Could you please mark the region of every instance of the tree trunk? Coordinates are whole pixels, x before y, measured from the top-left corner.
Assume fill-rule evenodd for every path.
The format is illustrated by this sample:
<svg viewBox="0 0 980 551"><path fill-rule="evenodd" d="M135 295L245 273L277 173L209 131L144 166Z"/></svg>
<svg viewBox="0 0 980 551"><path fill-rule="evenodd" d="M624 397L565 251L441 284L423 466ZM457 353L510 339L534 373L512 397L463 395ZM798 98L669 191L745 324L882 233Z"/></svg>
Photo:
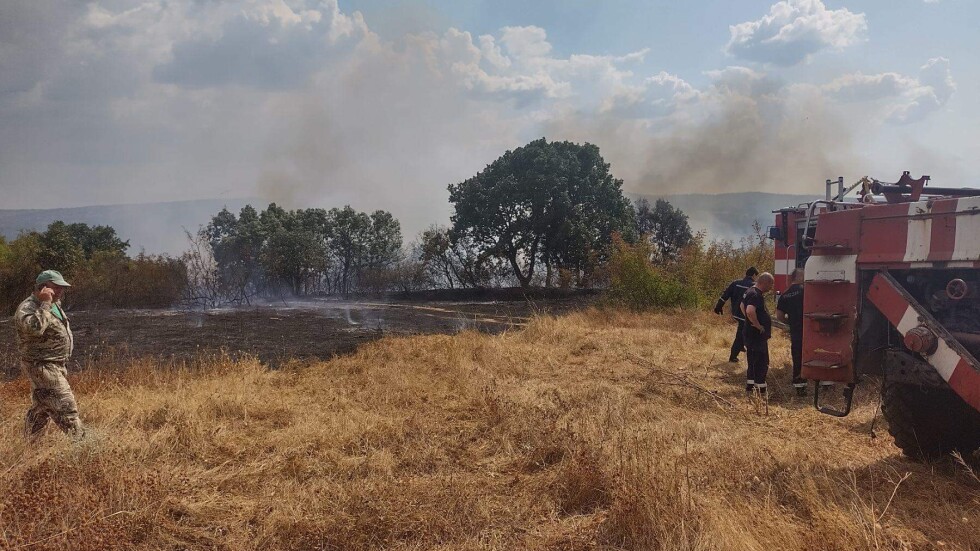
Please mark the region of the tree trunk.
<svg viewBox="0 0 980 551"><path fill-rule="evenodd" d="M449 289L454 289L454 285L453 276L448 263L444 263L443 266L444 276L446 279Z"/></svg>
<svg viewBox="0 0 980 551"><path fill-rule="evenodd" d="M523 289L527 289L529 286L533 272L533 267L529 269L527 276L523 274L517 261L517 254L516 250L512 250L508 252L508 259L511 265L515 275L519 281L520 284Z"/></svg>

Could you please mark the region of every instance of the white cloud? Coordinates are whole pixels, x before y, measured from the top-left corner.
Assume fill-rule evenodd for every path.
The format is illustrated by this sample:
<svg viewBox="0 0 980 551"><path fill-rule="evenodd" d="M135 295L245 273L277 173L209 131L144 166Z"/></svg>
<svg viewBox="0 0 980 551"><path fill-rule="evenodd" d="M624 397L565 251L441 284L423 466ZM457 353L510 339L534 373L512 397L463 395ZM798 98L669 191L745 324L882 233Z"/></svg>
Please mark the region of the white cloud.
<svg viewBox="0 0 980 551"><path fill-rule="evenodd" d="M764 73L744 66L730 66L720 70L705 71L705 75L711 79L712 86L718 93L755 97L775 93L780 89L781 85Z"/></svg>
<svg viewBox="0 0 980 551"><path fill-rule="evenodd" d="M502 29L502 34L500 41L506 51L513 57L519 60L530 61L550 55L552 47L548 42L545 30L534 26L525 27L506 27Z"/></svg>
<svg viewBox="0 0 980 551"><path fill-rule="evenodd" d="M204 87L226 84L241 84L262 88L278 89L298 87L314 72L342 53L344 49L362 40L369 32L360 16L350 17L340 12L336 0L301 3L292 7L281 0L251 1L235 13L223 13L217 10L209 14L214 24L209 33L201 33L172 43L172 55L170 61L155 68L154 77L160 81L185 86ZM214 27L221 29L215 35Z"/></svg>
<svg viewBox="0 0 980 551"><path fill-rule="evenodd" d="M663 71L645 79L640 83L636 84L625 81L620 81L610 88L607 94L599 103L598 113L605 116L612 115L620 117L644 119L666 116L672 113L680 106L694 102L701 98L702 92L681 77Z"/></svg>
<svg viewBox="0 0 980 551"><path fill-rule="evenodd" d="M855 73L842 76L823 86L822 90L835 99L853 102L876 102L882 104L882 117L889 122L902 123L915 122L944 107L956 89L947 58L940 57L932 59L920 68L919 75L914 77L891 72L869 75L861 73Z"/></svg>
<svg viewBox="0 0 980 551"><path fill-rule="evenodd" d="M768 14L759 19L730 26L731 37L726 47L726 53L749 60L784 66L794 65L807 60L811 56L825 49L839 50L858 42L868 27L864 13L854 13L845 8L828 10L821 0L783 0L772 5Z"/></svg>
<svg viewBox="0 0 980 551"><path fill-rule="evenodd" d="M823 86L824 90L839 99L847 101L871 101L899 95L910 89L918 86L918 82L915 78L892 72L870 75L855 73L844 75Z"/></svg>

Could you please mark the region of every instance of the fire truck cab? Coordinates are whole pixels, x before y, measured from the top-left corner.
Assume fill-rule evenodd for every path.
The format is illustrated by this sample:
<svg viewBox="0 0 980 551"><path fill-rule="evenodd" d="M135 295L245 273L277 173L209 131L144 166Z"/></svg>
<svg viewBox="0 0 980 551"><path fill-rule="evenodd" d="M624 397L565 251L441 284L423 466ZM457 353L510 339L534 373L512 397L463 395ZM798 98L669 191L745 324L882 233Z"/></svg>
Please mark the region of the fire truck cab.
<svg viewBox="0 0 980 551"><path fill-rule="evenodd" d="M775 245L775 290L784 291L793 268L805 268L802 376L814 382L814 405L823 413L843 417L850 411L854 388L864 374L877 375L883 382L883 411L897 445L911 458L930 458L956 451L969 453L980 447L980 298L980 189L928 187L928 175L914 181L906 171L896 184L864 178L845 191L843 179L828 181L826 199L775 211L775 225L769 229ZM820 403L834 384L843 386L843 407L830 407ZM845 200L846 194L860 188L856 198Z"/></svg>

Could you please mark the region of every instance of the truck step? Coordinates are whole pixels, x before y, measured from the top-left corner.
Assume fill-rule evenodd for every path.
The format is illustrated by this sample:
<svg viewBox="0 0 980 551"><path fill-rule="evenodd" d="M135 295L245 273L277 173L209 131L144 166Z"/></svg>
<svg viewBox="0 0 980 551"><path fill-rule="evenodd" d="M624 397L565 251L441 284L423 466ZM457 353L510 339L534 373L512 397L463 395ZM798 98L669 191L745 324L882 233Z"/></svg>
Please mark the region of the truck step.
<svg viewBox="0 0 980 551"><path fill-rule="evenodd" d="M844 367L841 363L837 362L820 360L810 360L812 361L805 362L801 365L807 367L825 369L838 369Z"/></svg>
<svg viewBox="0 0 980 551"><path fill-rule="evenodd" d="M818 321L836 321L845 319L849 317L848 313L834 312L813 312L811 313L805 313L803 317Z"/></svg>
<svg viewBox="0 0 980 551"><path fill-rule="evenodd" d="M806 281L807 284L824 285L832 285L847 284L851 282L845 279L816 279Z"/></svg>
<svg viewBox="0 0 980 551"><path fill-rule="evenodd" d="M852 251L852 248L848 242L840 243L831 243L823 244L818 242L810 247L813 250L828 251L832 254L841 254Z"/></svg>

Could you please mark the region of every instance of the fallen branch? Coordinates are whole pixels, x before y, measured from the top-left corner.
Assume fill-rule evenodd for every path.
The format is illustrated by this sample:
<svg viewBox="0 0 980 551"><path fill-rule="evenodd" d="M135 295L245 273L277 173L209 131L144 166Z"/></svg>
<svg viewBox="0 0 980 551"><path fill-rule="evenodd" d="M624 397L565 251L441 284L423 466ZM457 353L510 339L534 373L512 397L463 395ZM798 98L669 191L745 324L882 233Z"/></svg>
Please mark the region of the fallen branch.
<svg viewBox="0 0 980 551"><path fill-rule="evenodd" d="M676 382L669 382L661 379L657 383L669 386L679 386L692 389L709 396L717 402L723 403L730 407L737 407L734 403L719 395L717 391L710 390L688 379L683 373L669 372L655 365L647 359L631 353L627 353L628 359L632 360L645 366L650 369L652 373L656 373L662 377L672 377L680 380Z"/></svg>

